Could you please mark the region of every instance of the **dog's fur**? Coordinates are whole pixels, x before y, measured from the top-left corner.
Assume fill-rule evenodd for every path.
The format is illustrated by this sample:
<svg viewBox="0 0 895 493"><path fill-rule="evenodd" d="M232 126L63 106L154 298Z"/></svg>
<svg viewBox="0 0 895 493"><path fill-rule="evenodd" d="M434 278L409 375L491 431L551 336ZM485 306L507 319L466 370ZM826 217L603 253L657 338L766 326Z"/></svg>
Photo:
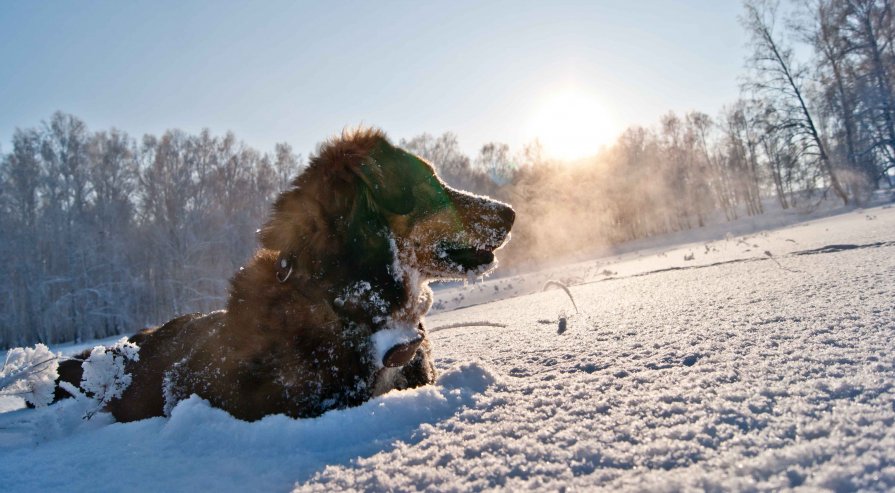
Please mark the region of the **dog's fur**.
<svg viewBox="0 0 895 493"><path fill-rule="evenodd" d="M499 202L452 189L439 180L430 164L392 145L381 131L361 128L324 143L307 168L276 201L270 218L260 231L261 250L233 277L226 311L181 316L156 329L146 329L131 339L140 345L139 361L127 364L133 381L120 398L109 403L109 409L118 421L131 421L167 414L176 403L194 393L236 417L250 421L281 412L294 417L316 416L330 409L356 405L387 390L415 387L433 382L435 374L422 318L432 304L431 280L460 278L485 272L494 266L493 252L505 242L515 217L512 208ZM392 347L376 348L392 331L400 336ZM80 369L64 368L72 384L79 384Z"/></svg>

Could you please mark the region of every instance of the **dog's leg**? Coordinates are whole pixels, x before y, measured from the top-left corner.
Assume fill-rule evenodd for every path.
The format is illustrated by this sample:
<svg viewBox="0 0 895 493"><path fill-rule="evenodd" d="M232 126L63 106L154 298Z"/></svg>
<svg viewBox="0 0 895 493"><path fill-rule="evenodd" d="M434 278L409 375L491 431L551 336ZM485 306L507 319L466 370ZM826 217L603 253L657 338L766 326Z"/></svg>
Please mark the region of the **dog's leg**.
<svg viewBox="0 0 895 493"><path fill-rule="evenodd" d="M58 377L55 382L54 396L51 404L55 403L61 400L73 397L68 391L59 386L60 382L66 382L72 385L76 388L80 388L83 373L82 364L90 355L89 349L82 352L70 359L66 359L60 362L57 371ZM29 403L27 407L32 407Z"/></svg>

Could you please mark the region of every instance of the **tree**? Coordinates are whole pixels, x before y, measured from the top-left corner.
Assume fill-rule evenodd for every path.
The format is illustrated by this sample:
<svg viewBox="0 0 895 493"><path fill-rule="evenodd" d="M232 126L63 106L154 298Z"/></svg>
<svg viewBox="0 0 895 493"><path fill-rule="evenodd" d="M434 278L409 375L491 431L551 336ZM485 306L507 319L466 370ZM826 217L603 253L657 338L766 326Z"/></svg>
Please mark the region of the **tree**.
<svg viewBox="0 0 895 493"><path fill-rule="evenodd" d="M515 169L515 165L510 161L509 154L509 147L507 144L491 142L482 146L476 159L475 163L478 168L486 173L496 185L500 186L508 183L512 180Z"/></svg>
<svg viewBox="0 0 895 493"><path fill-rule="evenodd" d="M762 213L763 209L761 201L761 181L758 151L761 131L759 127L758 110L755 103L740 100L724 111L722 119L723 131L725 138L727 167L731 170L733 195L736 203L745 205L747 214L751 216Z"/></svg>
<svg viewBox="0 0 895 493"><path fill-rule="evenodd" d="M470 165L470 160L460 149L458 140L456 135L449 131L436 138L429 134L424 133L408 140L403 139L399 142L400 146L424 158L433 165L438 173L450 186L461 189L474 191L480 193L488 193L488 189L484 174Z"/></svg>
<svg viewBox="0 0 895 493"><path fill-rule="evenodd" d="M29 280L41 279L42 272L40 259L32 249L37 244L41 184L43 179L40 155L41 137L37 130L16 130L13 136L12 152L0 159L0 233L4 240L0 244L0 253L6 261L0 263L0 346L29 342L26 334L38 334L40 313L36 287Z"/></svg>
<svg viewBox="0 0 895 493"><path fill-rule="evenodd" d="M292 147L287 143L279 143L275 145L274 157L274 166L277 178L275 194L287 189L292 180L298 175L303 162L301 154L295 154Z"/></svg>
<svg viewBox="0 0 895 493"><path fill-rule="evenodd" d="M793 135L800 140L805 153L815 156L826 174L826 178L835 193L845 204L849 204L849 198L841 184L831 161L829 153L804 93L804 85L806 77L806 68L796 65L791 48L787 47L775 31L775 20L778 4L772 1L748 0L745 4L746 15L741 20L750 36L754 54L749 61L752 70L751 79L747 85L759 96L771 99L784 117L781 122L782 127L795 130Z"/></svg>
<svg viewBox="0 0 895 493"><path fill-rule="evenodd" d="M841 7L844 21L842 29L850 50L858 57L856 70L861 89L865 95L866 119L870 126L872 143L870 149L884 164L879 171L881 175L889 177L889 171L895 168L895 96L893 92L895 72L895 22L891 0L844 0Z"/></svg>

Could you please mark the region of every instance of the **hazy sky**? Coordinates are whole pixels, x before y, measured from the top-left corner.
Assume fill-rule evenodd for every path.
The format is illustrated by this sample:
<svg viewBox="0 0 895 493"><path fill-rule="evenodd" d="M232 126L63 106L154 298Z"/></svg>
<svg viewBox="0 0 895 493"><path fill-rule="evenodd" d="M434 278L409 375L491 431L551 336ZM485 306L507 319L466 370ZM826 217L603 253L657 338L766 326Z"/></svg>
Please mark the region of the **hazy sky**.
<svg viewBox="0 0 895 493"><path fill-rule="evenodd" d="M246 143L264 150L284 140L305 156L319 140L347 126L362 123L380 126L396 139L423 133L456 132L465 151L472 153L489 140L503 141L517 149L545 127L545 113L559 119L578 106L590 115L572 115L554 128L574 127L593 137L595 147L629 124L653 125L663 112L696 109L712 114L737 97L737 78L742 72L745 36L737 22L741 2L729 0L662 1L658 0L502 2L290 2L156 1L72 2L0 0L0 148L8 152L14 128L35 126L58 109L77 115L95 130L115 126L137 136L176 127L193 132L208 126L215 134L231 130ZM566 113L550 110L557 95L565 94Z"/></svg>

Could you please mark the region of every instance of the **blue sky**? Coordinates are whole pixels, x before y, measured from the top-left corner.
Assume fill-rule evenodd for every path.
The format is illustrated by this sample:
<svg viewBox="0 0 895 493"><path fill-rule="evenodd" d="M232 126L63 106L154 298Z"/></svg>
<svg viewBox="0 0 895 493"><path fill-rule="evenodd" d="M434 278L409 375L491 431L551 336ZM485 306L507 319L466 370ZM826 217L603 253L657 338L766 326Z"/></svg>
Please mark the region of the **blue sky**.
<svg viewBox="0 0 895 493"><path fill-rule="evenodd" d="M362 123L380 126L396 139L423 133L456 132L465 151L472 153L486 141L501 141L518 148L533 137L530 123L545 98L566 90L598 99L600 118L612 124L601 126L595 142L631 124L652 125L663 112L696 109L713 115L736 98L743 64L745 36L737 21L741 3L732 0L533 2L226 2L222 1L22 2L0 0L0 146L7 151L14 128L35 126L58 110L76 114L94 130L116 126L136 136L178 127L192 132L206 127L219 134L229 129L248 144L266 150L285 140L305 156L317 142L348 125Z"/></svg>

